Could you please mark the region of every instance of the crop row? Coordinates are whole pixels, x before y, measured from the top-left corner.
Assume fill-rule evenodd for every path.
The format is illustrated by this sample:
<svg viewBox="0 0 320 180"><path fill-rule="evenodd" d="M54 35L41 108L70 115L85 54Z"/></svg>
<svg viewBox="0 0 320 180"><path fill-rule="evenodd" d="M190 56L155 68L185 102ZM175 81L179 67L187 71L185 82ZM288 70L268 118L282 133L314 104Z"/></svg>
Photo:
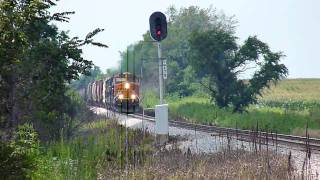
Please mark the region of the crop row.
<svg viewBox="0 0 320 180"><path fill-rule="evenodd" d="M260 107L269 107L282 108L290 110L299 110L316 109L320 109L320 101L290 101L292 100L286 101L275 101L271 100L265 101L262 100L258 102L257 106Z"/></svg>

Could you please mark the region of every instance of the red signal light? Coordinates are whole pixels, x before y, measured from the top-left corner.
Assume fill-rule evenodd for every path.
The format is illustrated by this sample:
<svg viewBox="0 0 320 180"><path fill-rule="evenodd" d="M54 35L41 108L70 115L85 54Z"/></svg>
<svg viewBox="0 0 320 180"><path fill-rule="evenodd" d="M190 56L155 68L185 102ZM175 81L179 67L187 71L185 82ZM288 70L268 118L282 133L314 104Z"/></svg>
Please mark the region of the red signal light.
<svg viewBox="0 0 320 180"><path fill-rule="evenodd" d="M166 38L167 34L167 23L166 18L164 14L160 12L153 12L149 19L150 30L150 34L151 36L154 40L159 42Z"/></svg>
<svg viewBox="0 0 320 180"><path fill-rule="evenodd" d="M159 29L156 33L158 37L159 36L160 38L161 34L161 31Z"/></svg>

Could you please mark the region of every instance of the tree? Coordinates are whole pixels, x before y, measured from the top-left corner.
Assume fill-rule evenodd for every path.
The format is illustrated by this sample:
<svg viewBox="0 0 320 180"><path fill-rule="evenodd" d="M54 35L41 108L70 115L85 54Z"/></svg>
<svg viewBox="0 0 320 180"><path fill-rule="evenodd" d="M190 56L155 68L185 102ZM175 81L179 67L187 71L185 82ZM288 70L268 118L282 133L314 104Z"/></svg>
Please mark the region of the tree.
<svg viewBox="0 0 320 180"><path fill-rule="evenodd" d="M89 44L101 47L107 47L106 45L93 41L93 37L104 29L99 28L90 33L82 40L77 37L70 38L66 32L58 30L56 26L52 25L53 21L68 22L69 17L67 16L75 12L66 12L51 14L48 9L56 4L50 0L5 0L0 2L0 99L0 127L8 132L22 123L27 121L32 122L43 137L58 137L60 129L65 128L67 123L72 117L68 111L70 99L66 94L68 88L66 85L75 79L78 79L80 74L88 74L93 64L91 61L85 59L81 56L82 52L81 47L85 45Z"/></svg>
<svg viewBox="0 0 320 180"><path fill-rule="evenodd" d="M276 82L287 75L288 71L284 64L280 64L280 60L283 55L281 52L272 52L266 43L261 42L256 36L250 37L246 40L242 46L238 46L236 42L237 38L229 32L217 29L203 32L194 32L189 41L190 43L190 62L199 77L207 77L209 80L207 84L203 84L209 91L212 98L219 107L233 107L233 111L241 112L250 104L256 102L259 95L261 95L262 90L266 87L268 88L271 82ZM254 63L257 69L251 79L247 80L240 79L239 75L251 67L252 63Z"/></svg>
<svg viewBox="0 0 320 180"><path fill-rule="evenodd" d="M181 96L186 96L190 95L194 92L194 88L191 88L190 84L196 81L185 81L186 79L191 80L185 77L188 76L193 76L193 71L187 70L188 66L188 60L189 42L188 40L193 31L203 31L215 29L221 29L234 34L234 31L236 22L233 17L227 17L222 13L218 13L213 7L202 9L196 6L191 6L185 8L177 9L173 7L169 7L166 13L168 17L168 35L166 39L161 42L163 55L162 56L167 58L168 74L168 79L165 81L166 85L166 92L179 94ZM129 51L129 55L125 52L123 53L122 60L122 66L125 71L128 64L129 71L133 72L134 67L136 74L139 74L141 65L143 64L143 77L149 77L143 80L143 85L148 87L149 90L151 86L155 89L158 85L158 63L156 58L157 56L157 47L155 43L151 43L150 32L146 32L143 36L143 40L135 44L129 46L132 51ZM187 75L184 73L190 73Z"/></svg>
<svg viewBox="0 0 320 180"><path fill-rule="evenodd" d="M71 87L75 89L76 90L80 90L86 88L90 82L94 81L97 77L101 76L102 73L99 67L98 66L94 66L90 71L90 75L82 75L76 80L71 83Z"/></svg>

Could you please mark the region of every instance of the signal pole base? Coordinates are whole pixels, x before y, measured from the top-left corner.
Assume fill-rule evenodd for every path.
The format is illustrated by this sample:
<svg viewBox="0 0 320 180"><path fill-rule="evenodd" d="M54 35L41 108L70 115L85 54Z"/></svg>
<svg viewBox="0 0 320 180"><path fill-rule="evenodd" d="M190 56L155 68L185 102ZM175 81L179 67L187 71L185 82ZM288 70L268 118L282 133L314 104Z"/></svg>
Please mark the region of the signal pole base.
<svg viewBox="0 0 320 180"><path fill-rule="evenodd" d="M168 140L169 131L168 118L168 104L164 104L160 105L156 105L155 110L155 118L156 122L155 125L156 143L161 145L162 144L166 143Z"/></svg>
<svg viewBox="0 0 320 180"><path fill-rule="evenodd" d="M157 134L156 137L156 145L159 146L163 145L168 142L168 134Z"/></svg>

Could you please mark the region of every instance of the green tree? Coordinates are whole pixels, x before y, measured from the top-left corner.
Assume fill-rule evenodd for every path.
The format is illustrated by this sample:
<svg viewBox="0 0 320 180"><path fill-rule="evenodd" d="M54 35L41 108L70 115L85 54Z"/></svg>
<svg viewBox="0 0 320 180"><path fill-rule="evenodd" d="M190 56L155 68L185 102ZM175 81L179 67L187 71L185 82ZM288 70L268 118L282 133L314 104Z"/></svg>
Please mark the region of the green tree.
<svg viewBox="0 0 320 180"><path fill-rule="evenodd" d="M0 2L0 94L1 98L0 105L0 127L9 132L13 128L26 121L30 121L34 123L35 127L43 137L55 137L59 136L59 130L65 127L66 122L72 118L67 110L69 97L65 94L68 88L66 84L77 78L78 80L80 74L88 74L93 64L91 61L85 59L81 56L82 52L81 47L88 44L95 45L101 47L107 47L106 45L93 41L93 37L104 29L96 29L90 33L82 40L77 37L70 38L66 32L57 30L59 29L51 23L55 21L68 22L69 17L67 16L75 12L67 12L50 14L49 8L55 5L55 1L45 0L5 0Z"/></svg>
<svg viewBox="0 0 320 180"><path fill-rule="evenodd" d="M80 79L75 80L71 83L71 87L75 89L76 90L80 90L87 87L88 84L96 79L96 78L101 76L102 74L102 72L98 66L94 66L90 71L90 74L88 75L82 75L78 78Z"/></svg>
<svg viewBox="0 0 320 180"><path fill-rule="evenodd" d="M262 89L269 86L271 82L276 82L287 75L288 71L284 64L280 64L280 60L283 55L281 52L272 52L266 43L261 42L256 36L250 37L245 41L243 45L238 46L236 42L237 38L230 33L225 31L216 29L214 30L203 32L194 32L190 39L190 62L197 73L199 77L207 77L209 80L207 84L204 84L209 91L211 96L219 107L233 107L234 111L242 111L250 104L256 102L259 95L261 95ZM257 69L252 78L248 80L239 79L239 75L247 70L253 62L257 68Z"/></svg>
<svg viewBox="0 0 320 180"><path fill-rule="evenodd" d="M194 80L186 78L194 75L192 70L186 70L188 67L188 59L189 43L188 39L193 31L203 31L215 29L220 29L234 34L234 31L236 22L233 17L228 17L222 13L218 13L217 10L211 7L204 9L194 6L178 9L172 6L168 8L166 13L168 18L168 35L166 39L162 41L162 49L163 57L167 57L168 73L168 78L166 81L166 92L171 93L176 93L182 96L187 96L192 94L196 90L189 85L196 82ZM143 36L143 40L135 44L129 45L129 56L126 51L122 53L122 66L124 69L133 72L134 67L136 74L140 74L140 68L143 67L143 77L149 77L144 79L143 83L149 90L152 86L155 90L158 85L158 75L157 48L156 43L152 43L148 30Z"/></svg>

